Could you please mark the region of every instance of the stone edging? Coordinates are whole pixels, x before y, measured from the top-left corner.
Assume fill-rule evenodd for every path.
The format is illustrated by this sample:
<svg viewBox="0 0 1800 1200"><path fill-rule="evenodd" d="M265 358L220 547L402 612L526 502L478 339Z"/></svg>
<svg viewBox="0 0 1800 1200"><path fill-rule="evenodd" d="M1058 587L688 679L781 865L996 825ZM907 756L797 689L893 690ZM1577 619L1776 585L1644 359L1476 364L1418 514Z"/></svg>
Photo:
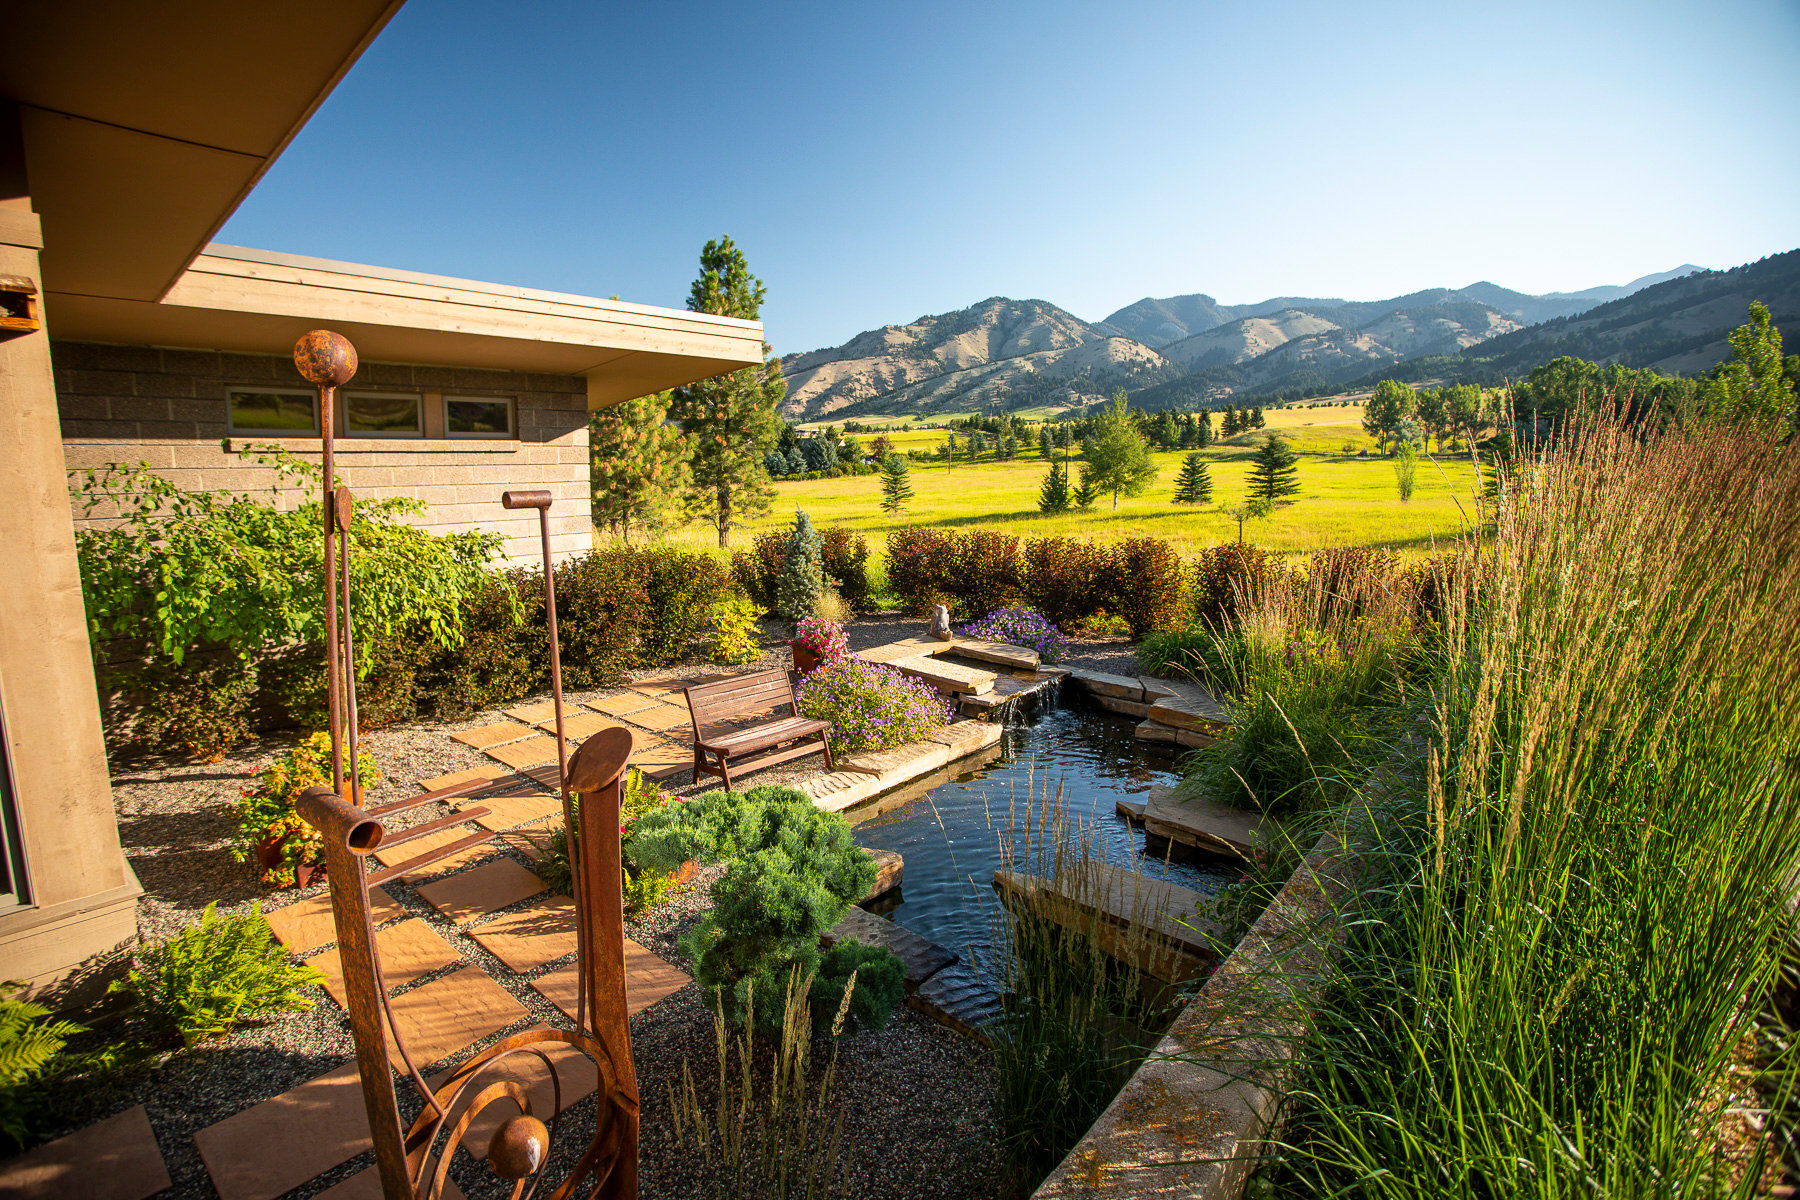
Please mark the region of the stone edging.
<svg viewBox="0 0 1800 1200"><path fill-rule="evenodd" d="M1104 1194L1110 1200L1176 1195L1211 1200L1237 1200L1261 1158L1261 1143L1277 1129L1305 1016L1347 938L1347 914L1357 901L1357 887L1368 868L1369 825L1364 814L1323 835L1272 902L1078 1144L1035 1192L1032 1200L1060 1200Z"/></svg>

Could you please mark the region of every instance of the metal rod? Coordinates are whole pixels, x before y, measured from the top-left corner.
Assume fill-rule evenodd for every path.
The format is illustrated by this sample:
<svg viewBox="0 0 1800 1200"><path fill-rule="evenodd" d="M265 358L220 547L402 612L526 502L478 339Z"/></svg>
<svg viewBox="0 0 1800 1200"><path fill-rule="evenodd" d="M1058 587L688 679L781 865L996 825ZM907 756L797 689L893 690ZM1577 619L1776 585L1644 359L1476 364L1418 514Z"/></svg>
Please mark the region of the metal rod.
<svg viewBox="0 0 1800 1200"><path fill-rule="evenodd" d="M347 487L340 485L333 492L333 508L339 543L340 563L339 577L341 592L341 649L343 664L343 694L348 766L346 778L349 790L347 797L352 804L362 808L364 801L359 768L359 721L351 612L351 529L354 507L353 495Z"/></svg>

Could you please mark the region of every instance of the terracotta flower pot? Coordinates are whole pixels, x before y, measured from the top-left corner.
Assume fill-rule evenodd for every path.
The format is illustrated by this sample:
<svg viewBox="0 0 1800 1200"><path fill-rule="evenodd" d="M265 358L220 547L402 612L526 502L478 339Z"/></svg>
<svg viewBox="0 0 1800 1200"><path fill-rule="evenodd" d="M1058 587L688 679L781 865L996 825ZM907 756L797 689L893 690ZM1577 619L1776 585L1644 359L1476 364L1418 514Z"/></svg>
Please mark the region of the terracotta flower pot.
<svg viewBox="0 0 1800 1200"><path fill-rule="evenodd" d="M800 673L807 673L817 668L820 662L818 656L809 649L799 645L791 646L795 670Z"/></svg>
<svg viewBox="0 0 1800 1200"><path fill-rule="evenodd" d="M275 838L266 837L257 844L256 853L258 863L266 871L280 866L282 861L281 850L290 835L286 834ZM326 871L326 865L322 862L295 864L295 887L303 889L322 879Z"/></svg>

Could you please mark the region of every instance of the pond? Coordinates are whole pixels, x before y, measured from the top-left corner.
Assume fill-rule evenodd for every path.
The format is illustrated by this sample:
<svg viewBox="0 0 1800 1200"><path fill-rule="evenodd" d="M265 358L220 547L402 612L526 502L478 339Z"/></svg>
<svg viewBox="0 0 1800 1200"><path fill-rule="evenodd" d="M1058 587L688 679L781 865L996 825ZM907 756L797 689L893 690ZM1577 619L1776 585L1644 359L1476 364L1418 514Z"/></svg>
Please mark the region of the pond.
<svg viewBox="0 0 1800 1200"><path fill-rule="evenodd" d="M899 904L879 910L918 935L958 952L985 977L994 979L997 955L1005 950L1005 925L992 884L994 870L1012 866L1011 856L1024 850L1024 830L1014 828L1011 813L1017 812L1021 823L1028 800L1059 791L1070 820L1088 824L1109 862L1135 862L1136 869L1206 893L1237 873L1221 863L1164 860L1145 856L1143 835L1116 813L1115 801L1178 782L1181 749L1134 738L1135 719L1101 711L1078 696L1063 696L1011 714L1005 725L997 759L921 793L905 793L905 802L856 825L856 839L867 848L898 851L905 860Z"/></svg>

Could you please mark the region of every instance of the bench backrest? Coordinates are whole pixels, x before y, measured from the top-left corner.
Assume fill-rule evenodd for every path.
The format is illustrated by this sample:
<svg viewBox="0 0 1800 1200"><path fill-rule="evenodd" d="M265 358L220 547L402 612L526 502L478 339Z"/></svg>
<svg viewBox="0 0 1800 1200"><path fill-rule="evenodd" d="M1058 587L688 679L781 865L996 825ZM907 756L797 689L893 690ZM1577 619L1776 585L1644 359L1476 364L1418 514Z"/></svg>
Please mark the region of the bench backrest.
<svg viewBox="0 0 1800 1200"><path fill-rule="evenodd" d="M783 706L793 708L794 698L792 685L786 670L767 670L684 689L696 731L703 737L707 735L711 726L723 721Z"/></svg>

